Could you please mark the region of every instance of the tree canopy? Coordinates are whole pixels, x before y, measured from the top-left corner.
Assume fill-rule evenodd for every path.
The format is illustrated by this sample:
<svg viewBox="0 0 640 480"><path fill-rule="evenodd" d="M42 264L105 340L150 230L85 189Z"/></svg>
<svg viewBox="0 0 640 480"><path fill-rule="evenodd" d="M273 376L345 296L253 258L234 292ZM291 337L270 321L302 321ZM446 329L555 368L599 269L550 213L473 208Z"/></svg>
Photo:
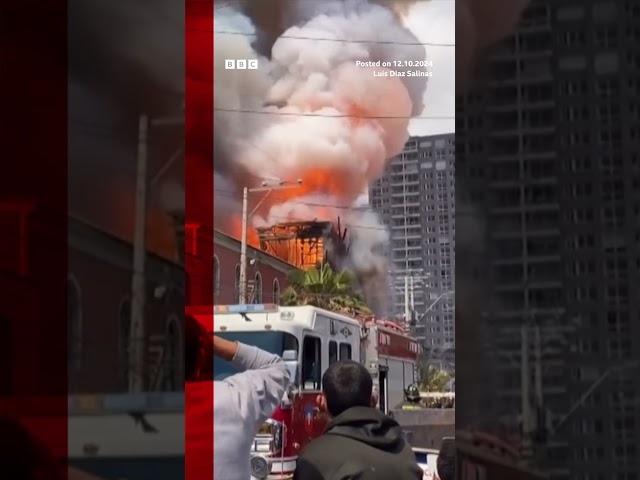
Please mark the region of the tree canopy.
<svg viewBox="0 0 640 480"><path fill-rule="evenodd" d="M355 290L355 280L352 274L345 270L336 272L326 263L321 266L302 271L298 269L289 275L289 286L282 294L281 302L283 306L310 305L327 310L354 316L368 316L373 314L362 298Z"/></svg>
<svg viewBox="0 0 640 480"><path fill-rule="evenodd" d="M442 392L446 391L448 384L452 378L450 374L447 371L440 369L426 361L421 361L419 367L419 386L422 391L431 392Z"/></svg>

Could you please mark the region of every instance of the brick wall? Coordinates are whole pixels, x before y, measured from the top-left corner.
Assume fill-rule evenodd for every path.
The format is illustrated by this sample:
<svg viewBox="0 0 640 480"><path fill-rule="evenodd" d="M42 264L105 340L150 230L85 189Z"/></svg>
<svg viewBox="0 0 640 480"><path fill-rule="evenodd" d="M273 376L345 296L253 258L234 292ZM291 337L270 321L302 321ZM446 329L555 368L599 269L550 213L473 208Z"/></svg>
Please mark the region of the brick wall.
<svg viewBox="0 0 640 480"><path fill-rule="evenodd" d="M72 240L69 251L69 314L80 313L70 323L68 348L69 352L69 392L98 393L125 391L128 385L127 374L127 359L128 323L130 319L132 268L132 247L129 243L82 224L76 222L71 230ZM147 384L149 389L172 389L182 387L181 361L166 363L162 366L165 381L153 386L157 373L157 354L152 351L160 347L172 350L177 358L182 356L181 319L183 315L184 291L184 273L182 267L176 263L154 255L148 255L145 268L146 290L145 311L147 347Z"/></svg>
<svg viewBox="0 0 640 480"><path fill-rule="evenodd" d="M240 260L240 242L220 232L216 232L199 225L187 226L185 244L185 259L188 275L188 297L191 305L234 304L238 302L237 290ZM247 253L247 281L253 284L255 292L262 292L248 300L253 303L278 303L278 292L283 292L287 285L287 276L295 267L250 246Z"/></svg>

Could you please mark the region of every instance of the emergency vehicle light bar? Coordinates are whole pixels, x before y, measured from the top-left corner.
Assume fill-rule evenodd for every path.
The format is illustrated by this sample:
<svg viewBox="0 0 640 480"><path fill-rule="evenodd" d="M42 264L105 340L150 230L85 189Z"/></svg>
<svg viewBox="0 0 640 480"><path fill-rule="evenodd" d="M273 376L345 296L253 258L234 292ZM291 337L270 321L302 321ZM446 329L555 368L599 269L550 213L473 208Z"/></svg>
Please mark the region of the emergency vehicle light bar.
<svg viewBox="0 0 640 480"><path fill-rule="evenodd" d="M214 314L234 314L264 313L277 312L278 310L278 305L274 304L242 304L238 305L218 305L214 306Z"/></svg>
<svg viewBox="0 0 640 480"><path fill-rule="evenodd" d="M184 394L180 392L145 392L132 394L126 393L122 394L72 395L68 397L68 411L70 415L90 415L123 414L134 412L163 413L178 413L184 409Z"/></svg>

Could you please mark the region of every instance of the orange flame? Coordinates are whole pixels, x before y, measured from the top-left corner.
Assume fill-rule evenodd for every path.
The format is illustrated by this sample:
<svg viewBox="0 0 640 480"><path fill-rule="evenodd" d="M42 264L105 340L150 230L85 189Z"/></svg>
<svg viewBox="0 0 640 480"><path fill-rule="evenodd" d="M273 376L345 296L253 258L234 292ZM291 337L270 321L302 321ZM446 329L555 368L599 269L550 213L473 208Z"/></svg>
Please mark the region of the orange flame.
<svg viewBox="0 0 640 480"><path fill-rule="evenodd" d="M235 215L230 218L229 233L234 239L240 240L242 231L242 217L239 215ZM251 228L249 223L247 233L247 244L255 248L260 248L260 244L258 234L255 229Z"/></svg>
<svg viewBox="0 0 640 480"><path fill-rule="evenodd" d="M271 207L289 203L294 207L296 202L309 207L311 218L273 218L275 224L302 220L335 222L340 214L339 208L352 206L358 197L366 192L369 182L383 173L386 158L381 157L383 148L386 153L401 151L406 140L408 120L412 108L411 99L401 80L395 77L376 77L371 68L371 76L362 76L362 69L346 65L334 74L334 81L341 85L338 95L329 102L328 97L309 98L304 106L310 112L330 106L346 114L352 131L356 132L359 128L365 126L377 132L380 143L373 142L370 150L357 152L362 156L360 165L349 164L328 166L313 157L295 159L295 167L287 171L287 179L301 179L302 183L296 188L275 190L263 198L256 214L268 218ZM308 266L322 260L320 253L310 251L304 243L286 245L277 255L289 262L302 267ZM234 218L230 227L230 234L239 239L241 231L241 218ZM359 81L364 79L368 82L375 82L377 95L375 99L364 93L368 90ZM306 199L316 197L331 197L334 206L311 203ZM249 243L258 247L257 233L250 227L249 232ZM334 105L335 100L341 104Z"/></svg>
<svg viewBox="0 0 640 480"><path fill-rule="evenodd" d="M177 244L174 226L170 217L160 209L150 206L147 215L147 249L153 253L172 260L178 260ZM135 222L135 209L131 208L131 199L135 197L135 187L124 182L112 184L108 197L112 199L111 203L116 205L111 211L113 216L109 224L113 230L112 234L132 242Z"/></svg>

